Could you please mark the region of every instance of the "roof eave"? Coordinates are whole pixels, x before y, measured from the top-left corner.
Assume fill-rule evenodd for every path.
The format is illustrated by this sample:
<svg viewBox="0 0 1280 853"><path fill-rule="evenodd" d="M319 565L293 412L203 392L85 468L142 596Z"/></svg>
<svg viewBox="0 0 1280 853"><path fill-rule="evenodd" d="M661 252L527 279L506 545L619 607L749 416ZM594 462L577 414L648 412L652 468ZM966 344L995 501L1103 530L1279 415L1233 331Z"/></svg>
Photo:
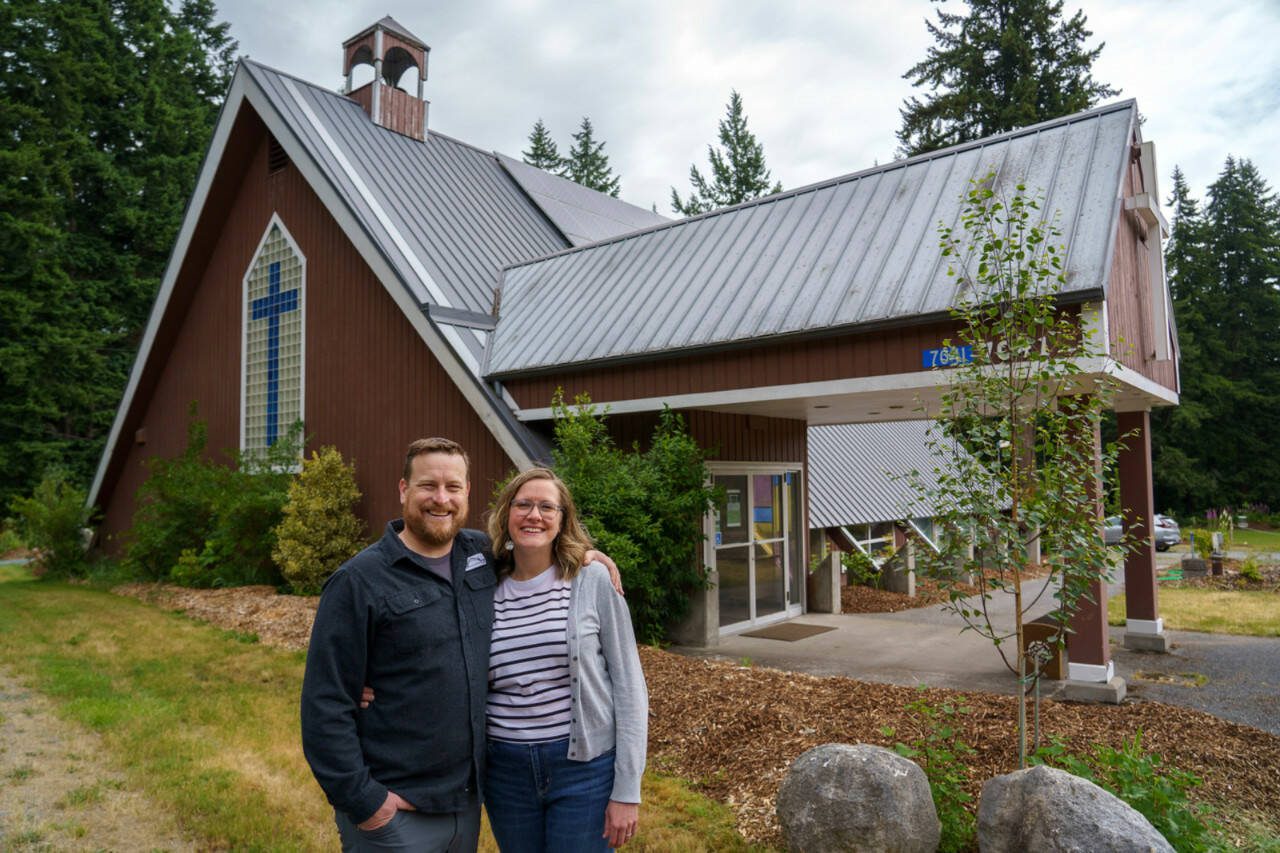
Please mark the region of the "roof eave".
<svg viewBox="0 0 1280 853"><path fill-rule="evenodd" d="M585 369L595 369L661 361L676 358L688 358L765 346L782 345L841 336L928 325L954 319L950 311L939 311L923 314L791 332L691 346L623 354L617 356L501 370L490 370L493 337L488 344L482 374L487 381L503 382L544 377ZM1103 292L1100 286L1063 292L1054 301L1060 307L1083 304L1102 298Z"/></svg>

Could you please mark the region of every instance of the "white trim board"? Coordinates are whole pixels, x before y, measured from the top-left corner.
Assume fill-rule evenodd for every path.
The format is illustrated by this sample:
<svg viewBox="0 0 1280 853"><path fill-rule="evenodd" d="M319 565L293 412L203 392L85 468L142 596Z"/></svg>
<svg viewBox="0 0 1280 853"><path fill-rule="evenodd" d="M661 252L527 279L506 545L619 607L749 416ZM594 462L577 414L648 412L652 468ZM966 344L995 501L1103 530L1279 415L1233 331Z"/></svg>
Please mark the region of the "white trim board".
<svg viewBox="0 0 1280 853"><path fill-rule="evenodd" d="M611 414L620 414L660 410L666 405L674 409L709 409L738 407L748 409L755 404L803 399L879 393L916 393L947 386L956 370L923 370L906 373L727 390L625 400L596 401ZM1179 401L1177 394L1107 356L1083 359L1080 363L1084 378L1090 375L1108 375L1144 394L1174 405ZM515 415L522 421L540 421L552 418L554 414L552 407L518 409ZM920 414L904 410L899 419L919 418Z"/></svg>

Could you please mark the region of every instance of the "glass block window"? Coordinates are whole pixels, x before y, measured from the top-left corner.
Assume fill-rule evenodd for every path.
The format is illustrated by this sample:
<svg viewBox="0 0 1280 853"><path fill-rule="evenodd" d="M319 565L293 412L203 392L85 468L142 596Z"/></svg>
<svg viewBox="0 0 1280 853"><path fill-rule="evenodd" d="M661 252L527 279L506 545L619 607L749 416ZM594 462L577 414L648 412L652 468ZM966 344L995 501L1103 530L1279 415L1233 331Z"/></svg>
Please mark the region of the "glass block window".
<svg viewBox="0 0 1280 853"><path fill-rule="evenodd" d="M245 290L243 346L244 355L242 448L249 452L265 449L287 434L291 425L302 418L303 386L303 316L304 260L279 222L273 220L245 279Z"/></svg>

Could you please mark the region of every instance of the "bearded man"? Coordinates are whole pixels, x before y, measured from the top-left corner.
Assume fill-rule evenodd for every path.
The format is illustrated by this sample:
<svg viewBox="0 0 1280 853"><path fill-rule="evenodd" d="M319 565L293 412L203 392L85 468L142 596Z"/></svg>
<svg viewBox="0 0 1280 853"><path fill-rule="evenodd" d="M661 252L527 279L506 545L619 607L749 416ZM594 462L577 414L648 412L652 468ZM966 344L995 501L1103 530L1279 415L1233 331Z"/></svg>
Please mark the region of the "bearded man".
<svg viewBox="0 0 1280 853"><path fill-rule="evenodd" d="M488 536L465 528L469 498L469 459L459 444L445 438L427 438L410 444L399 489L403 518L389 522L382 538L340 567L325 583L313 628L302 689L301 712L303 749L312 771L333 807L343 850L475 851L478 842L485 743L485 714L495 574ZM361 708L361 692L366 685L378 692L378 701ZM608 557L589 551L587 560L602 558L612 567Z"/></svg>

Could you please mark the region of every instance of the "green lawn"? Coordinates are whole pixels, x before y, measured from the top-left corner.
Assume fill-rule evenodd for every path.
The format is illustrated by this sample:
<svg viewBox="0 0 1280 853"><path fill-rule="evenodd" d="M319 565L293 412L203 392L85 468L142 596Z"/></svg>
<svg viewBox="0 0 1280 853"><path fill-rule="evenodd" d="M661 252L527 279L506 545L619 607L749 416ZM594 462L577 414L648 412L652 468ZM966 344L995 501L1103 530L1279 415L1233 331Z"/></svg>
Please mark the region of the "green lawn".
<svg viewBox="0 0 1280 853"><path fill-rule="evenodd" d="M203 848L250 850L328 850L335 846L332 814L301 755L297 706L304 655L263 646L247 638L96 589L29 579L24 569L0 565L0 665L54 701L60 715L100 734L110 760L126 773L129 785L175 816L181 826ZM730 810L691 791L685 782L650 774L645 779L645 804L635 850L745 850L749 847L734 830ZM482 849L496 849L487 835Z"/></svg>
<svg viewBox="0 0 1280 853"><path fill-rule="evenodd" d="M1275 592L1250 590L1224 590L1195 587L1181 587L1161 585L1158 594L1159 613L1169 629L1269 637L1280 637L1280 595ZM1111 626L1125 625L1125 596L1121 594L1111 598L1108 604L1108 621Z"/></svg>
<svg viewBox="0 0 1280 853"><path fill-rule="evenodd" d="M1230 547L1239 548L1245 548L1256 551L1269 552L1280 552L1280 531L1249 529L1236 528L1232 535Z"/></svg>

